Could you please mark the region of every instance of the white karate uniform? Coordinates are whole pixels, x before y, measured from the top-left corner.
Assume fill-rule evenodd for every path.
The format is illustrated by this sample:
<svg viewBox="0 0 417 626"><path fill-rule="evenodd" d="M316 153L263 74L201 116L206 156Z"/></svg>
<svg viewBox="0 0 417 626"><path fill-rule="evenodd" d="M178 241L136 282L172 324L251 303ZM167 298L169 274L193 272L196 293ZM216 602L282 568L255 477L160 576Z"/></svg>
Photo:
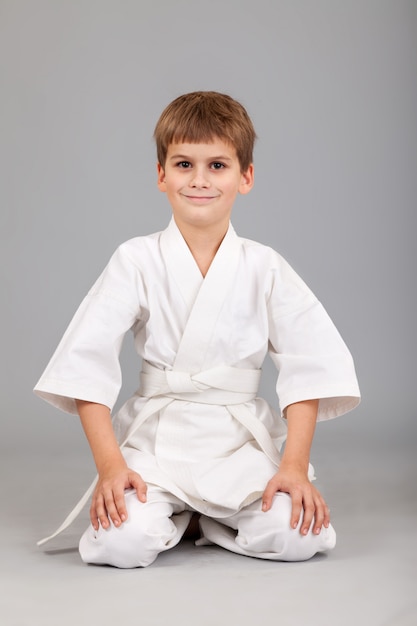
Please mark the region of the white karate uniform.
<svg viewBox="0 0 417 626"><path fill-rule="evenodd" d="M319 397L318 420L336 417L357 406L360 395L351 355L322 305L280 255L263 245L237 236L231 225L204 279L173 218L165 231L122 243L81 305L34 391L60 409L76 414L75 398L100 403L113 408L121 386L119 355L125 333L131 328L137 352L143 358L140 388L122 407L114 419L114 429L126 456L145 481L166 497L173 517L162 545L173 545L172 521L188 510L202 513L205 536L216 543L215 523L204 518L220 519L238 535L217 541L221 545L254 556L253 544L236 526L236 517L249 506L257 506L267 483L279 466L279 451L286 434L282 411L291 403ZM262 364L268 351L278 369L277 388L281 417L256 393ZM334 546L334 532L331 527L326 544L324 531L315 551ZM123 536L118 528L100 532L100 536ZM275 496L282 512L286 498ZM264 556L273 552L263 546L259 553ZM137 510L145 510L135 497ZM91 544L99 544L97 537L91 537Z"/></svg>

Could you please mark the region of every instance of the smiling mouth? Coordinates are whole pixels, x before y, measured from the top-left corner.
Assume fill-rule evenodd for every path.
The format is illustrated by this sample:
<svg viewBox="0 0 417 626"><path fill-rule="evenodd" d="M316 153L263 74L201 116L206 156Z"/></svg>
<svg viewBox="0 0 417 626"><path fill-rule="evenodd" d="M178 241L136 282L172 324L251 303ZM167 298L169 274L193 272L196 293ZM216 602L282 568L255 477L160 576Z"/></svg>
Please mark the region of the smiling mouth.
<svg viewBox="0 0 417 626"><path fill-rule="evenodd" d="M218 196L200 196L188 195L184 194L184 197L187 199L194 201L207 201L215 199Z"/></svg>

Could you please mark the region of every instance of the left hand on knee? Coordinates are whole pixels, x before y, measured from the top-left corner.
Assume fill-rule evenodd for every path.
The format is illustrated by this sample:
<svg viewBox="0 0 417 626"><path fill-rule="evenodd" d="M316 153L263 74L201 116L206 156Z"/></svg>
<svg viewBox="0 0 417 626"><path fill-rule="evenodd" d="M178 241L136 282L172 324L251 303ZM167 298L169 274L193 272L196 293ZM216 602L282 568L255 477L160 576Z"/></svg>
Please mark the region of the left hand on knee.
<svg viewBox="0 0 417 626"><path fill-rule="evenodd" d="M313 530L314 534L319 534L323 525L327 528L330 523L330 512L324 499L318 490L313 486L304 472L294 469L281 469L274 475L268 483L263 494L262 501L262 510L266 512L271 508L272 500L275 494L279 491L287 493L290 495L292 502L292 510L290 523L291 527L295 529L299 523L302 513L302 522L300 528L300 534L307 535L314 518Z"/></svg>

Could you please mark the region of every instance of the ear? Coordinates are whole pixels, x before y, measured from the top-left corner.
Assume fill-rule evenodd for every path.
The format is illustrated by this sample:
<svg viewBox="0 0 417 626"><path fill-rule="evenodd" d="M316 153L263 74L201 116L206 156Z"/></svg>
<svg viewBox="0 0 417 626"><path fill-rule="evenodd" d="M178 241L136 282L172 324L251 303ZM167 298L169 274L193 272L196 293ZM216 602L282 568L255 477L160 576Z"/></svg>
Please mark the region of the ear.
<svg viewBox="0 0 417 626"><path fill-rule="evenodd" d="M254 167L252 162L245 172L241 173L241 181L239 187L239 194L247 194L252 188L254 184Z"/></svg>
<svg viewBox="0 0 417 626"><path fill-rule="evenodd" d="M164 192L166 191L165 180L165 172L161 164L158 161L157 166L157 184L160 191Z"/></svg>

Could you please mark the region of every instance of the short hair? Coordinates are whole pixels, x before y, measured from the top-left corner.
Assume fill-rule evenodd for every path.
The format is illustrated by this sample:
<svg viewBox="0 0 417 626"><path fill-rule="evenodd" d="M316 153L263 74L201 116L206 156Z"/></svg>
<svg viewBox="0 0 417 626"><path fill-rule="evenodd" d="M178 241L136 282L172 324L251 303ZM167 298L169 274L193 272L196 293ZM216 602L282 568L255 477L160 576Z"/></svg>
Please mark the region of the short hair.
<svg viewBox="0 0 417 626"><path fill-rule="evenodd" d="M251 120L245 108L238 102L228 95L212 91L198 91L179 96L170 103L162 113L155 127L154 136L156 142L158 163L164 168L168 149L170 143L209 143L218 138L233 146L236 151L242 173L246 171L253 160L253 150L256 134Z"/></svg>

